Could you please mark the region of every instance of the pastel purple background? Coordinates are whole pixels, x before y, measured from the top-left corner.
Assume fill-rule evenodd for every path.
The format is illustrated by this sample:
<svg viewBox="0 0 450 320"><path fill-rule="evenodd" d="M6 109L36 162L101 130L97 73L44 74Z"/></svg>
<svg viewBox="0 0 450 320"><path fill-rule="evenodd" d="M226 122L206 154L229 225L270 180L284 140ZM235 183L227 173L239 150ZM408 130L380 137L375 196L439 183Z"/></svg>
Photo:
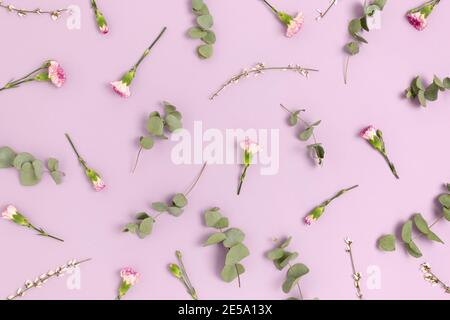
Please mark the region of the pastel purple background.
<svg viewBox="0 0 450 320"><path fill-rule="evenodd" d="M340 1L320 23L314 20L316 8L325 9L329 1L273 1L274 6L293 14L299 9L305 12L305 28L292 39L285 38L283 28L261 1L207 1L215 21L214 29L218 39L212 59L203 62L196 56L195 49L199 42L186 37L186 31L194 24L188 1L97 1L110 24L110 34L104 37L97 32L88 1L58 1L59 6L79 5L82 12L81 30L67 30L65 17L54 23L47 17L30 16L22 19L0 10L0 27L2 31L1 84L27 72L49 58L60 60L69 78L64 88L56 89L48 84L31 84L0 94L0 144L33 153L38 158L57 157L67 175L62 185L56 186L47 175L37 187L20 187L16 170L0 170L0 205L14 204L36 224L67 240L63 244L36 236L30 231L2 220L0 227L0 296L8 296L24 281L74 258L94 258L81 267L81 290L67 290L65 278L49 281L43 288L33 290L23 299L110 299L115 297L121 267L130 265L142 273L141 281L127 294L127 299L189 299L181 284L166 269L167 264L175 261L174 250L181 249L192 281L201 299L283 299L287 297L280 289L285 273L277 271L264 255L273 245L270 238L293 235L291 249L300 252L298 261L308 265L312 271L300 281L305 298L355 299L350 264L343 240L348 234L354 241L354 255L358 270L363 274L363 292L366 299L446 299L444 291L432 287L422 279L418 264L427 261L444 281L449 281L450 246L418 240L425 257L417 259L408 256L400 245L396 253L382 253L376 247L376 240L382 234L392 232L413 213L420 212L431 221L439 213L435 201L444 183L450 180L448 169L450 158L447 135L450 116L450 94L444 93L425 110L404 99L402 93L416 73L431 81L434 72L442 77L450 75L448 36L449 3L445 1L433 12L426 30L418 33L405 20L404 13L422 1L389 1L383 12L383 29L365 34L369 42L350 62L348 86L343 84L342 73L344 60L343 45L348 42L347 23L358 14L360 1ZM144 131L143 122L149 112L159 109L162 100L172 101L183 112L185 128L192 129L194 120L202 120L204 129L251 128L280 129L280 170L276 176L261 176L256 166L251 168L241 196L234 194L241 167L237 165L211 165L190 197L189 207L181 218L160 217L151 237L142 240L121 231L122 226L133 219L135 213L149 209L149 204L184 190L200 169L200 165L173 165L169 157L173 142L158 143L153 150L144 153L136 174L129 173L137 151L137 139ZM251 255L243 261L247 271L242 277L242 289L219 279L224 256L217 245L206 248L200 246L211 230L203 225L203 211L212 206L220 206L233 225L244 230ZM305 145L295 137L295 130L286 125L286 113L279 108L279 102L293 108L307 107L306 120L323 119L317 133L327 152L324 167L314 167L305 154ZM255 79L248 79L231 88L211 103L208 96L233 74L260 61L275 67L292 63L321 69L307 80L293 73L272 72ZM135 61L164 25L168 27L167 32L141 67L132 86L132 97L126 101L113 94L107 83L119 78ZM390 156L397 166L401 179L396 181L381 157L356 134L369 123L383 129ZM108 186L102 193L95 193L89 185L64 136L69 131L89 165L100 171ZM355 184L361 186L333 203L319 222L309 228L301 220L310 209L338 190ZM371 265L381 267L381 290L368 290L366 268ZM450 242L448 222L442 221L432 229L446 242ZM55 8L55 0L33 1L43 8ZM15 0L13 5L33 7L31 1Z"/></svg>

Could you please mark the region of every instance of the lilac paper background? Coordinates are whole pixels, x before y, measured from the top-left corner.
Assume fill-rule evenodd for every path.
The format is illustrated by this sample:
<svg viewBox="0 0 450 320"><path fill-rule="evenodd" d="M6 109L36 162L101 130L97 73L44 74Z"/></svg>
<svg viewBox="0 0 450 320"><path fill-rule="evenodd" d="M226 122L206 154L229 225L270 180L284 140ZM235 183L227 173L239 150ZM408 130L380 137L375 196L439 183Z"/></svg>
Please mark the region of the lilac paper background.
<svg viewBox="0 0 450 320"><path fill-rule="evenodd" d="M119 268L130 265L142 273L141 282L126 295L128 299L188 299L184 289L166 270L166 264L175 261L174 250L182 249L189 273L200 297L204 299L285 299L280 287L284 276L263 255L272 245L271 238L293 235L292 249L300 252L299 260L312 270L301 282L305 298L355 299L349 259L344 250L343 238L348 235L354 239L354 253L358 270L363 273L363 291L366 299L447 299L441 289L433 288L422 279L418 264L427 260L443 281L449 281L450 246L418 241L425 257L419 259L409 258L400 245L398 252L386 254L375 249L376 240L382 233L390 233L412 213L421 212L431 221L438 213L435 198L442 190L442 184L449 181L448 166L450 157L447 135L450 113L450 95L445 93L425 110L400 97L414 75L419 74L430 80L434 72L443 77L450 74L450 47L446 44L450 3L443 1L431 16L428 28L420 33L408 25L404 13L421 1L389 1L383 13L383 29L366 35L369 42L350 63L348 86L343 85L342 71L345 55L341 49L348 40L347 24L356 14L359 1L342 1L319 23L314 21L316 8L325 8L329 1L273 1L279 8L291 13L303 9L306 19L305 28L293 39L284 38L281 25L260 1L207 1L215 20L214 30L218 39L213 58L207 61L198 60L194 52L198 42L184 36L194 21L187 1L98 1L111 27L110 35L102 36L96 30L88 1L63 1L58 5L78 4L82 11L81 30L67 30L65 18L55 23L48 18L31 16L21 19L0 10L0 27L2 31L1 83L25 73L48 57L62 62L68 77L66 85L60 90L45 84L32 84L0 94L0 144L10 146L19 151L29 151L39 158L58 157L67 176L63 184L56 187L48 176L36 187L21 187L15 170L0 170L0 205L14 204L34 222L66 240L64 244L41 238L6 221L0 223L0 296L8 296L24 281L74 258L94 258L81 267L81 290L67 290L65 278L48 282L44 288L33 290L24 299L112 299L117 291ZM192 129L194 120L202 120L204 128L280 128L280 170L276 176L261 176L256 168L251 169L240 198L234 194L240 167L236 165L211 165L190 198L190 204L184 215L177 219L165 216L159 220L152 236L144 240L120 232L122 226L151 203L185 189L200 169L199 165L173 165L170 160L172 142L158 143L152 151L144 153L136 174L130 175L130 169L137 151L136 140L143 132L143 120L163 100L171 101L183 111L185 128ZM233 225L244 230L251 256L243 261L247 271L242 277L243 288L220 281L219 270L224 258L217 246L202 248L201 243L211 230L202 224L202 212L210 206L220 206ZM307 120L323 119L317 133L327 150L324 168L313 167L305 154L305 144L296 139L294 130L285 124L286 114L277 106L281 102L292 108L305 107ZM273 72L256 79L248 79L229 89L212 103L208 96L234 73L259 61L272 65L295 63L321 69L307 80L292 73ZM138 57L165 24L169 30L139 70L130 100L119 99L106 84L118 78ZM390 156L397 165L401 180L396 181L383 161L357 134L360 128L372 123L384 131ZM65 131L70 132L89 164L101 172L109 186L104 192L96 193L90 188L64 137ZM340 189L357 183L360 187L333 203L317 224L307 227L300 221L310 209ZM366 267L376 264L381 270L381 290L368 290ZM449 225L442 221L432 229L446 242L450 242ZM43 0L38 3L43 8L53 8L55 1ZM13 5L34 7L27 1L15 0Z"/></svg>

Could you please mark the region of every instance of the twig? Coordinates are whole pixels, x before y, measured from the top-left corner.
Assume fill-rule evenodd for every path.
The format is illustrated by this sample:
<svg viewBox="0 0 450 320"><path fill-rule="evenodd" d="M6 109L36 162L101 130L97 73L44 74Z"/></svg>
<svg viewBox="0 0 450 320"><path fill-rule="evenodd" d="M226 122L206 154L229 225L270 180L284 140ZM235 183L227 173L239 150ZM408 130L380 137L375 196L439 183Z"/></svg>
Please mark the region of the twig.
<svg viewBox="0 0 450 320"><path fill-rule="evenodd" d="M361 289L360 282L362 277L360 273L356 271L356 269L353 257L352 250L351 245L352 247L352 240L348 237L347 237L343 240L346 244L346 252L349 253L352 269L353 274L352 275L354 281L354 285L356 289L358 298L362 300L363 296Z"/></svg>

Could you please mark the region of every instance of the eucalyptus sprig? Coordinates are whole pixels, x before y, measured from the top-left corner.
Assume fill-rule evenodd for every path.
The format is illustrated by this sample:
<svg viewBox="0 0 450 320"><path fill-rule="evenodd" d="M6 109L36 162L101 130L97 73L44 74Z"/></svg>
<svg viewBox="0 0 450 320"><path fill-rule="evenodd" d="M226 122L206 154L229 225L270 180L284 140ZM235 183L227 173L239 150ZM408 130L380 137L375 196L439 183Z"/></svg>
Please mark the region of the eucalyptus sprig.
<svg viewBox="0 0 450 320"><path fill-rule="evenodd" d="M302 141L308 141L312 137L314 143L307 146L308 149L312 151L313 158L317 161L319 165L322 165L325 154L325 150L323 147L322 143L319 143L314 133L314 129L321 123L321 120L315 122L311 124L300 117L300 113L306 111L305 109L295 110L297 111L292 111L287 108L282 104L279 105L290 114L288 119L291 126L296 126L299 120L303 125L303 127L298 137Z"/></svg>
<svg viewBox="0 0 450 320"><path fill-rule="evenodd" d="M176 254L177 259L179 264L173 263L169 265L169 270L173 276L180 280L183 284L188 292L194 300L198 300L198 297L195 289L192 285L189 278L182 259L182 253L178 250L177 249Z"/></svg>
<svg viewBox="0 0 450 320"><path fill-rule="evenodd" d="M443 193L437 198L442 206L443 215L441 216L429 225L420 213L415 213L411 220L409 219L403 224L401 232L401 240L405 245L408 253L413 257L418 258L422 256L422 253L414 241L413 234L413 225L415 225L421 236L425 236L429 240L444 243L431 229L438 221L444 218L448 221L450 221L450 193ZM383 251L396 251L396 236L393 234L386 234L378 239L378 248ZM450 192L450 187L448 183L445 188Z"/></svg>
<svg viewBox="0 0 450 320"><path fill-rule="evenodd" d="M325 209L332 201L341 196L345 193L358 187L358 185L355 185L349 188L343 189L338 192L332 197L326 200L312 210L311 211L309 215L304 218L304 221L307 225L311 225L313 222L318 220L323 214L325 210Z"/></svg>
<svg viewBox="0 0 450 320"><path fill-rule="evenodd" d="M215 207L206 211L204 215L205 222L208 227L214 228L219 231L211 234L205 242L203 246L207 246L221 243L227 251L225 259L225 264L221 272L221 276L222 280L229 283L238 278L238 286L241 287L241 281L240 277L245 271L245 269L241 262L244 258L248 257L250 253L248 248L243 243L245 236L244 232L237 228L229 228L229 220L221 214L220 209Z"/></svg>
<svg viewBox="0 0 450 320"><path fill-rule="evenodd" d="M21 185L26 186L34 186L40 182L44 173L48 172L56 184L60 184L64 175L59 169L59 163L57 159L49 158L47 162L47 167L48 171L45 170L45 167L42 161L35 158L32 154L25 152L17 153L9 147L5 146L6 147L0 147L0 168L14 168L19 171L19 177Z"/></svg>
<svg viewBox="0 0 450 320"><path fill-rule="evenodd" d="M171 133L178 129L182 128L182 114L173 105L168 102L163 102L165 115L161 116L159 112L155 111L150 114L146 124L146 128L148 135L139 137L139 145L140 147L136 159L132 172L136 170L141 153L143 149L148 150L153 148L154 144L154 139L157 138L166 140L168 139L165 135L165 130Z"/></svg>
<svg viewBox="0 0 450 320"><path fill-rule="evenodd" d="M281 271L287 266L290 266L287 272L286 279L283 283L282 288L283 292L287 294L291 291L294 286L296 286L298 291L299 297L290 297L289 300L303 300L303 296L299 282L302 276L306 275L309 271L308 267L302 263L298 263L291 265L291 261L298 257L298 252L291 252L286 250L290 243L293 237L288 237L287 239L279 243L275 249L270 250L267 254L267 258L271 260L274 264L277 269Z"/></svg>
<svg viewBox="0 0 450 320"><path fill-rule="evenodd" d="M216 41L216 35L211 29L214 23L213 17L211 15L207 5L205 4L203 0L192 0L192 11L196 16L196 20L197 26L193 27L188 30L188 36L193 39L200 39L205 43L197 47L197 52L199 57L203 59L207 59L211 57L213 53L213 46Z"/></svg>
<svg viewBox="0 0 450 320"><path fill-rule="evenodd" d="M347 78L348 68L350 57L355 55L359 53L360 47L363 43L366 44L368 43L366 39L359 34L363 31L371 31L370 26L368 22L377 12L381 12L383 10L387 0L374 0L368 4L364 4L364 13L362 17L351 20L348 26L348 31L353 40L345 45L345 49L348 55L345 66L344 77L344 83L347 84Z"/></svg>
<svg viewBox="0 0 450 320"><path fill-rule="evenodd" d="M189 186L185 192L181 193L176 193L167 204L165 201L157 202L152 202L151 208L158 213L152 216L144 212L139 213L136 218L136 222L129 223L124 227L123 232L135 234L142 239L152 234L154 224L159 216L163 214L168 214L174 217L180 217L188 203L188 196L197 184L205 170L208 163L205 163L194 182Z"/></svg>
<svg viewBox="0 0 450 320"><path fill-rule="evenodd" d="M450 89L450 77L448 77L441 79L435 75L434 75L432 83L425 87L422 80L419 76L415 77L412 81L410 87L405 90L405 97L412 100L417 99L422 107L427 107L427 101L436 101L438 97L438 92L441 91L443 92Z"/></svg>

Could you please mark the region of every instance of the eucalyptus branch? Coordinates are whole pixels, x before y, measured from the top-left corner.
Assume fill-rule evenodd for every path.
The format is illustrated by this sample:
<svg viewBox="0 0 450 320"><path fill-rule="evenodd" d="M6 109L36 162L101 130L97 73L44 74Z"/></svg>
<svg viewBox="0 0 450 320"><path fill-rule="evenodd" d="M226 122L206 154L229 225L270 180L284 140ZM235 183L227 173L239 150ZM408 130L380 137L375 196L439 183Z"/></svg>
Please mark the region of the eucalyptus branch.
<svg viewBox="0 0 450 320"><path fill-rule="evenodd" d="M292 71L300 74L308 78L310 72L316 72L319 70L301 67L300 65L289 65L285 67L267 67L262 63L258 63L249 70L245 69L240 73L234 76L230 79L224 84L215 92L211 95L210 100L212 100L220 94L224 89L233 84L237 83L242 79L250 76L251 74L256 76L261 74L265 71L275 70L288 71Z"/></svg>
<svg viewBox="0 0 450 320"><path fill-rule="evenodd" d="M7 300L13 300L24 296L26 292L33 288L39 288L49 280L50 278L64 276L68 269L72 269L77 267L81 264L85 262L92 260L90 259L91 258L79 261L73 260L68 261L67 263L53 270L48 271L48 272L43 274L38 277L36 277L34 281L29 280L25 281L24 286L18 288L15 293L7 297Z"/></svg>
<svg viewBox="0 0 450 320"><path fill-rule="evenodd" d="M349 254L352 270L353 273L352 276L357 293L358 294L356 294L359 299L363 299L363 294L362 294L360 282L362 277L360 272L357 272L356 269L352 252L352 245L353 241L348 237L347 236L344 240L346 247L345 251Z"/></svg>

